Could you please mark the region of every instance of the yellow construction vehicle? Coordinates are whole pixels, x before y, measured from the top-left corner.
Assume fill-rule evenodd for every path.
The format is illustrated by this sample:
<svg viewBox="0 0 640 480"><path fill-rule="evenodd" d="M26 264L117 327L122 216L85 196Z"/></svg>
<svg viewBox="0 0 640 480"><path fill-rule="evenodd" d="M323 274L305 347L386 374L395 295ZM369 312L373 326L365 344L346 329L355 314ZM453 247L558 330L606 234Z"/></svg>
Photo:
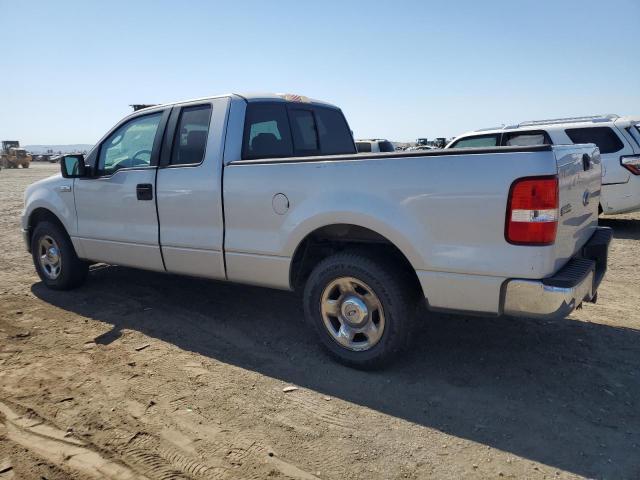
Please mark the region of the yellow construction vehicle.
<svg viewBox="0 0 640 480"><path fill-rule="evenodd" d="M23 168L29 168L32 158L30 154L28 154L24 148L20 148L18 141L2 141L2 151L0 155L0 163L3 168L18 168L20 165Z"/></svg>

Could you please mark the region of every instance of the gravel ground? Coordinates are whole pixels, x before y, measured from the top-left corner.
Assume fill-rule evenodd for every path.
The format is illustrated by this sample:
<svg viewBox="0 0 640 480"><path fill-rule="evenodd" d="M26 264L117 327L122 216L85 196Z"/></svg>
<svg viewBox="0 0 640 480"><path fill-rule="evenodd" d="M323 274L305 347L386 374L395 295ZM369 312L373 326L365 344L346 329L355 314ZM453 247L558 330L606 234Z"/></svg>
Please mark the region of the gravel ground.
<svg viewBox="0 0 640 480"><path fill-rule="evenodd" d="M640 478L640 214L608 217L601 222L614 228L609 270L596 305L589 304L564 320L551 322L527 319L426 316L413 352L389 370L371 373L355 371L333 363L321 352L302 322L301 304L294 294L113 267L95 268L83 288L69 292L50 292L39 282L20 238L19 221L24 187L55 172L56 165L34 164L30 169L0 171L0 270L0 478L67 478L230 479L287 478L301 479L488 478ZM282 392L289 385L298 390Z"/></svg>

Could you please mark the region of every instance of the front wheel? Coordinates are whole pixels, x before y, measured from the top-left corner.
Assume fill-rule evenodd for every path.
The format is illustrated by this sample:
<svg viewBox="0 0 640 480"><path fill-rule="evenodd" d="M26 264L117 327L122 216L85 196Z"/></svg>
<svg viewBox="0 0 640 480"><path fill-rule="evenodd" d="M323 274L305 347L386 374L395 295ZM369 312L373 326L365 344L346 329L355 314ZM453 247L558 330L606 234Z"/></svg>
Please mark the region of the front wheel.
<svg viewBox="0 0 640 480"><path fill-rule="evenodd" d="M49 288L57 290L66 290L74 288L82 284L86 278L88 271L88 264L79 259L76 254L70 239L64 230L58 225L51 222L44 221L37 224L32 235L31 244L32 256L37 273L41 279Z"/></svg>
<svg viewBox="0 0 640 480"><path fill-rule="evenodd" d="M413 327L416 302L416 288L403 271L371 257L357 253L344 252L333 255L318 264L310 275L305 287L304 298L305 316L316 332L322 344L337 360L352 367L366 369L377 368L388 365L397 355L407 348Z"/></svg>

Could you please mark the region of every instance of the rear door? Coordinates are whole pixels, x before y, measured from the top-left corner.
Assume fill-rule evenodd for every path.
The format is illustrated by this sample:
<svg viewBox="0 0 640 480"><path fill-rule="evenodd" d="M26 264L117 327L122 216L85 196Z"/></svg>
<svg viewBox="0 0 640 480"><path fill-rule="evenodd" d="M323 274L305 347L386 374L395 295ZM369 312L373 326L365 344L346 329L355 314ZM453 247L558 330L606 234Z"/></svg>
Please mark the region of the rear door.
<svg viewBox="0 0 640 480"><path fill-rule="evenodd" d="M223 255L222 174L222 161L226 122L230 99L223 97L200 102L193 102L174 107L167 127L157 178L157 201L160 241L166 270L170 272L224 280L225 272Z"/></svg>
<svg viewBox="0 0 640 480"><path fill-rule="evenodd" d="M168 109L144 113L125 119L111 131L89 158L93 173L92 177L75 179L74 194L77 216L77 232L82 257L92 260L153 270L164 270L158 239L158 220L156 212L154 185L162 137L169 113Z"/></svg>

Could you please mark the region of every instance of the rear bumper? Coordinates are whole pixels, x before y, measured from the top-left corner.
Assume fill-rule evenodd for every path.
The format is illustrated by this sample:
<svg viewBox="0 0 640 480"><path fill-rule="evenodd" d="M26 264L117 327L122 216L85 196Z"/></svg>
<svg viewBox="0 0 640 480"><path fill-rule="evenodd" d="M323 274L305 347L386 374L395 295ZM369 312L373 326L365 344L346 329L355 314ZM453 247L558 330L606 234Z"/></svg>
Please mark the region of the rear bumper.
<svg viewBox="0 0 640 480"><path fill-rule="evenodd" d="M596 231L578 254L574 257L561 269L551 277L540 280L512 279L506 281L502 288L502 310L505 315L544 318L564 318L584 301L595 301L597 289L603 278L607 268L607 259L609 246L612 236L612 229L604 227L598 227Z"/></svg>

